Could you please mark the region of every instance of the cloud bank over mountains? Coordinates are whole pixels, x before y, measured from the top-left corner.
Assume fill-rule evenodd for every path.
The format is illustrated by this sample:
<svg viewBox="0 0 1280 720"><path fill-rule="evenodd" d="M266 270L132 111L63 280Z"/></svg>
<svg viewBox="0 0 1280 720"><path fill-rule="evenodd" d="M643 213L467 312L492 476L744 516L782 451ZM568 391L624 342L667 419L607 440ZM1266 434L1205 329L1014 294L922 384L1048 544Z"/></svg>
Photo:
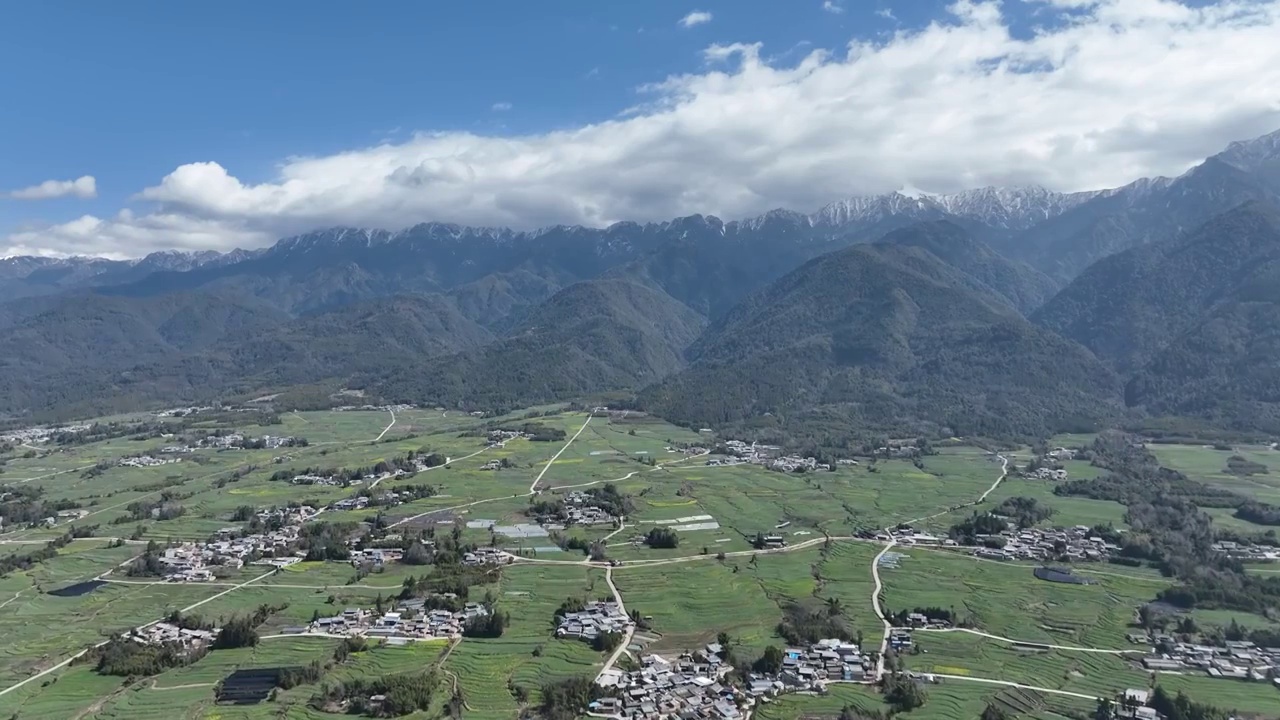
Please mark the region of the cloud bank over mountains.
<svg viewBox="0 0 1280 720"><path fill-rule="evenodd" d="M958 0L943 20L871 41L855 41L839 51L815 50L796 62L772 62L768 49L748 42L707 47L701 71L660 79L639 89L639 103L615 118L579 127L531 135L497 136L463 132L420 132L404 142L379 144L327 156L287 158L265 180L248 182L212 158L184 164L137 193L131 206L109 217L84 216L68 223L24 229L0 240L0 256L23 253L140 256L158 249L217 249L260 246L282 236L330 225L401 227L428 220L525 228L567 223L601 226L623 219L645 221L701 212L739 219L779 207L808 211L840 197L912 188L939 194L980 186L1039 184L1061 192L1114 187L1144 176L1175 175L1231 142L1280 129L1280 0L1226 0L1196 9L1172 0L1014 0L1036 5L1037 31L1016 34L996 1ZM67 190L55 181L17 192L94 195L93 177Z"/></svg>

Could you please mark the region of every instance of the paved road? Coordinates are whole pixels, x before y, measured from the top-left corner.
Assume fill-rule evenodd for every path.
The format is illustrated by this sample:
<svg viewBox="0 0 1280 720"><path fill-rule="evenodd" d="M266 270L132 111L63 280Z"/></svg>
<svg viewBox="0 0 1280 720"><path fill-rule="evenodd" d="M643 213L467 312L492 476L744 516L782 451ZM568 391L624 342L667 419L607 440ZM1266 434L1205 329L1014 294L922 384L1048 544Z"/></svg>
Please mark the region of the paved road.
<svg viewBox="0 0 1280 720"><path fill-rule="evenodd" d="M601 671L597 676L597 679L613 669L621 655L626 652L634 636L635 625L631 624L621 642L605 663ZM627 612L624 605L622 596L614 584L612 576L613 567L608 567L605 571L605 580L613 595L615 601L623 615Z"/></svg>
<svg viewBox="0 0 1280 720"><path fill-rule="evenodd" d="M882 678L889 631L892 627L880 603L883 583L879 573L880 559L898 543L892 537L873 559L872 574L875 586L872 597L873 608L885 627L875 676L877 681ZM794 552L832 541L879 541L847 536L817 537L783 548L727 552L724 557L735 557ZM585 559L578 561L548 560L511 555L514 561L528 563L581 565L604 568L606 581L616 601L625 614L624 600L613 581L614 566ZM934 673L934 677L963 681L979 682L1089 699L1095 696L1001 680ZM1113 654L1120 654L1126 651L1035 643L1028 643L968 629L948 629L947 632L963 632L1012 644L1031 644L1059 650ZM1002 472L988 489L974 501L955 506L934 514L905 521L909 524L931 519L983 502L997 489L1008 473L1008 458L1001 454ZM585 430L592 419L589 415L580 428L543 467L525 495L515 497L528 497L538 493L538 485L553 464ZM82 651L51 667L0 691L2 696L67 665L91 650L105 645L107 640ZM709 560L716 556L700 554L673 558L629 561L625 567L646 567ZM239 584L218 584L228 589L180 610L185 613L272 575L274 570ZM392 523L394 527L431 514L470 507L507 498L500 497L478 500L451 507L433 510ZM633 638L635 629L633 625L619 646L607 660L600 674L611 671ZM556 490L591 486L607 482L620 482L637 475L640 471L633 471L622 477L612 480L601 480L550 488ZM279 637L343 637L316 633L268 636L264 640ZM688 456L653 468L649 472L660 470L671 464L683 462L700 456ZM373 442L380 440L396 423L394 412L389 410L393 420ZM109 579L105 572L100 579L127 584L149 584L153 583ZM277 587L324 589L331 586L306 586L285 584ZM456 460L464 460L483 453L483 449ZM144 628L161 621L157 620L139 627ZM450 458L445 465L456 461Z"/></svg>
<svg viewBox="0 0 1280 720"><path fill-rule="evenodd" d="M394 411L388 408L391 418L390 422L372 442L375 443L379 442L396 423L396 417Z"/></svg>
<svg viewBox="0 0 1280 720"><path fill-rule="evenodd" d="M451 464L472 458L485 452L490 448L487 446L475 452L468 455L456 458L446 458L446 461L440 465L421 470L418 474L435 470L445 467ZM369 485L368 490L373 490L381 482L385 479L389 479L395 476L388 476L379 478Z"/></svg>
<svg viewBox="0 0 1280 720"><path fill-rule="evenodd" d="M928 673L936 678L973 682L1012 687L1044 693L1060 695L1089 700L1098 700L1099 696L1068 691L1052 688L1034 686L1016 682L960 675Z"/></svg>
<svg viewBox="0 0 1280 720"><path fill-rule="evenodd" d="M1038 648L1043 648L1066 651L1103 654L1119 655L1140 653L1144 651L1132 649L1126 650L1093 648L1077 646L1070 646L1044 643L1033 641L1021 641L967 628L921 628L916 632L943 633L961 633L973 635L998 641L1013 645L1032 646Z"/></svg>
<svg viewBox="0 0 1280 720"><path fill-rule="evenodd" d="M546 473L554 463L573 442L577 439L590 423L592 417L589 413L587 418L579 429L551 459L546 464L542 470L531 484L528 495L532 495L536 493L538 485Z"/></svg>
<svg viewBox="0 0 1280 720"><path fill-rule="evenodd" d="M886 545L873 559L871 571L874 583L872 602L874 612L881 621L883 628L874 679L879 682L885 672L885 660L892 624L885 614L880 602L880 596L883 590L883 584L879 573L880 563L885 554L898 544L892 532L894 525L884 529L890 538ZM998 488L1008 474L1008 458L1003 455L999 455L1002 465L1000 474L988 489L974 501L951 507L934 514L904 521L908 525L935 518L963 508L979 504Z"/></svg>
<svg viewBox="0 0 1280 720"><path fill-rule="evenodd" d="M527 492L524 494L482 499L457 505L434 509L391 523L390 527L396 527L429 515L473 507L482 504L522 497L530 497L536 492ZM633 471L619 478L590 481L578 484L554 486L545 489L552 491L588 487L611 482L622 482L638 474L643 471ZM699 454L687 456L649 469L649 472L660 470L670 465L704 456L709 453L705 452Z"/></svg>
<svg viewBox="0 0 1280 720"><path fill-rule="evenodd" d="M105 645L111 641L107 640L83 650L69 657L61 662L4 689L0 690L0 696L5 695L66 666L87 653ZM231 592L264 579L273 573L269 572L237 585L215 595L182 608L180 612L185 613L226 595ZM162 618L137 627L137 629L143 629L164 621Z"/></svg>

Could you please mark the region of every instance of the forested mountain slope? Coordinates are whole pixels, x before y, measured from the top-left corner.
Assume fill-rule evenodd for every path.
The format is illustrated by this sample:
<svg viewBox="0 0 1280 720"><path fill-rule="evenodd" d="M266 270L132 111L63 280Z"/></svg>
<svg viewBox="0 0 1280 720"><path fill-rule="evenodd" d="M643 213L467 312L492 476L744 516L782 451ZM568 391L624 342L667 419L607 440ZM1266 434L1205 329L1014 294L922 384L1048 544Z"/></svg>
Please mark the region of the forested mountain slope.
<svg viewBox="0 0 1280 720"><path fill-rule="evenodd" d="M853 427L905 431L944 426L962 434L1034 432L1101 418L1116 411L1119 387L1111 373L1081 347L1033 326L971 275L951 267L921 248L885 243L852 247L811 261L747 299L713 327L691 349L692 367L641 394L641 406L682 423L720 425L742 424L767 413L796 428L821 423L830 434Z"/></svg>

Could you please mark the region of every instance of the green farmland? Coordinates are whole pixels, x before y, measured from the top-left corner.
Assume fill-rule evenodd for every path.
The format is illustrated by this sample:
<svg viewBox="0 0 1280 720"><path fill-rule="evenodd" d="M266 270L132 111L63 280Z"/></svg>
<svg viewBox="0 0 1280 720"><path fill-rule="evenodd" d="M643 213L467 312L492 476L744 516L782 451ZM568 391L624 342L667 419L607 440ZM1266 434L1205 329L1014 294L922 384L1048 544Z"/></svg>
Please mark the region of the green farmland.
<svg viewBox="0 0 1280 720"><path fill-rule="evenodd" d="M885 633L871 602L877 586L871 569L885 545L868 534L903 521L943 534L952 523L1015 497L1035 499L1054 511L1042 527L1101 523L1124 529L1125 508L1118 503L1055 496L1049 483L1000 476L1000 464L981 449L956 445L914 462L881 459L826 472L780 473L754 465L714 465L676 448L707 443L705 437L648 417L599 417L542 407L534 421L565 436L548 442L519 438L488 448L483 429L504 421L429 410L360 411L282 413L278 423L233 427L246 435L305 436L306 447L254 450L196 449L170 465L117 467L115 459L155 450L159 441L120 437L8 456L0 481L79 507L81 516L45 527L9 526L0 537L0 558L21 556L76 527L94 526L93 536L75 539L48 558L0 577L0 629L9 640L0 654L0 713L19 718L336 718L315 703L321 682L279 689L259 704L236 706L217 703L217 685L236 671L327 664L324 684L433 671L433 702L413 717L443 718L450 695L460 698L463 718L508 719L538 706L546 683L598 674L608 656L582 641L555 639L555 612L562 603L612 598L606 574L642 625L634 640L638 651L673 656L729 636L734 656L751 659L781 643L778 626L795 608L830 609L874 652ZM1031 564L984 561L959 550L899 545L879 571L881 605L891 613L924 606L951 609L972 632L917 632L916 652L901 657L906 670L952 677L927 686L928 702L903 718L977 717L988 704L999 703L1037 720L1081 717L1093 707L1090 698L1150 684L1127 640L1137 609L1171 584L1152 570L1102 564L1075 566L1092 585L1055 584L1034 579ZM362 486L298 485L269 479L282 468L368 468L410 452L437 453L449 462L407 478L387 477L377 487L389 492L429 483L435 494L380 511L391 531L426 528L483 546L494 542L524 557L475 581L468 598L484 598L509 619L501 637L375 646L334 663L338 638L287 634L317 617L393 601L405 588L440 572L435 566L394 563L360 569L347 562L310 559L279 570L249 565L205 582L176 583L128 576L124 569L148 547L199 541L238 524L237 513L299 503L322 507L360 491ZM269 607L254 647L212 650L196 661L141 678L101 675L90 662L64 662L121 632L185 611L219 623ZM629 500L625 527L570 527L561 539L597 543L618 565L590 562L583 550L557 548L552 537L503 538L488 526L534 522L530 503L561 501L573 490L611 484ZM886 703L874 687L836 684L824 696L786 695L753 714L763 720L836 717L843 707L882 711ZM1224 682L1200 676L1163 676L1162 683L1209 702L1265 715L1280 714L1280 694L1265 685ZM1156 450L1170 465L1224 486L1267 498L1269 475L1242 479L1220 473L1228 452L1164 445ZM1263 615L1197 610L1193 617L1203 626L1276 627ZM678 527L678 547L657 549L640 542L650 529ZM326 511L321 522L373 523L374 509ZM752 538L777 532L790 546L782 552L756 553ZM145 511L160 499L183 506L181 516L160 520ZM1073 460L1071 477L1093 477L1098 469ZM94 586L82 594L56 594L85 582ZM1264 448L1241 450L1263 463ZM1033 648L1019 643L1055 645L1080 650ZM1015 682L1039 691L982 682ZM527 422L518 412L505 422Z"/></svg>

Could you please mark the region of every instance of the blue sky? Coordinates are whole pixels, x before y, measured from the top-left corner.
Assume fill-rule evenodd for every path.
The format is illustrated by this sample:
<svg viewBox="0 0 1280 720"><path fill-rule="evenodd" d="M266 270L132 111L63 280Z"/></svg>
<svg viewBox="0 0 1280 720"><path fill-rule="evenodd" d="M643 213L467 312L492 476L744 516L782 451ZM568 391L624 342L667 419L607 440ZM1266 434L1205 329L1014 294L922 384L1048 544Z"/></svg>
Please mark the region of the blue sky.
<svg viewBox="0 0 1280 720"><path fill-rule="evenodd" d="M657 116L722 91L715 83L761 77L765 86L810 82L813 78L775 78L772 71L793 68L816 50L827 49L851 73L855 61L844 56L851 42L870 41L892 49L894 32L920 33L932 22L973 31L971 37L916 43L917 56L960 59L985 38L1008 44L1033 38L1032 27L1062 28L1070 16L1050 6L1071 0L1008 0L1001 6L966 0L955 6L934 0L846 0L832 9L821 0L690 2L351 2L233 2L9 3L0 12L0 62L12 71L0 74L0 193L92 175L97 193L30 201L0 195L0 255L7 245L58 252L98 252L131 255L165 244L153 234L182 225L175 247L226 247L216 238L225 230L226 244L261 242L271 236L343 219L393 226L447 211L450 205L421 205L400 214L405 199L371 201L345 214L314 211L322 204L314 194L300 200L283 187L281 165L294 156L325 158L414 143L415 133L440 132L459 139L526 138L553 144L557 133ZM723 198L703 187L674 188L673 194L707 204L706 212L744 212L778 204L816 202L856 191L886 190L924 180L947 191L945 177L846 178L817 159L806 184L803 167L772 176ZM605 198L575 198L561 210L521 214L511 209L538 199L499 194L497 209L480 202L491 190L467 190L472 211L438 219L536 224L552 220L597 222L690 209L680 202L624 203L617 196L663 193L648 177ZM399 167L434 190L441 177L485 178L484 153L454 146L414 149ZM886 97L909 105L914 84L949 68L922 68L913 60L880 71L911 79ZM1200 123L1224 132L1265 126L1271 117L1254 102L1245 115ZM962 164L953 184L1034 176L1022 169L987 171ZM68 235L56 226L86 216L117 224ZM1085 0L1085 5L1114 5L1127 13L1173 0ZM195 163L216 163L216 172L193 172L165 186L167 176ZM707 134L737 136L728 119L711 119ZM760 43L759 50L713 54L708 47ZM647 93L637 88L682 75L693 79ZM696 11L709 12L710 20L685 28L679 20ZM796 187L814 182L837 185L812 196ZM675 115L664 133L699 122ZM999 13L999 34L991 27L990 8ZM1127 174L1147 169L1129 157ZM744 142L759 134L759 129L743 129ZM134 237L138 249L114 245ZM149 225L134 219L158 212ZM774 106L784 126L787 108ZM525 161L511 154L504 167ZM850 104L858 93L843 87ZM867 145L878 138L866 127ZM325 177L327 192L340 191Z"/></svg>
<svg viewBox="0 0 1280 720"><path fill-rule="evenodd" d="M111 211L143 187L186 161L217 160L247 179L266 177L277 160L290 155L327 154L420 130L460 129L486 133L523 133L570 127L610 117L638 102L635 87L701 66L701 49L714 42L762 41L778 53L802 43L839 48L854 34L882 33L898 24L874 12L892 6L886 2L850 3L847 13L824 12L822 0L701 2L390 2L371 4L235 0L216 3L155 2L81 3L71 13L62 2L8 4L0 17L0 64L27 71L2 75L0 95L19 99L0 118L0 188L22 188L50 178L98 177L98 201L62 203L71 211ZM712 13L712 21L686 29L677 22L697 9ZM2 206L0 222L13 222L32 209ZM907 4L919 20L931 0ZM509 111L493 111L499 102L512 105Z"/></svg>

